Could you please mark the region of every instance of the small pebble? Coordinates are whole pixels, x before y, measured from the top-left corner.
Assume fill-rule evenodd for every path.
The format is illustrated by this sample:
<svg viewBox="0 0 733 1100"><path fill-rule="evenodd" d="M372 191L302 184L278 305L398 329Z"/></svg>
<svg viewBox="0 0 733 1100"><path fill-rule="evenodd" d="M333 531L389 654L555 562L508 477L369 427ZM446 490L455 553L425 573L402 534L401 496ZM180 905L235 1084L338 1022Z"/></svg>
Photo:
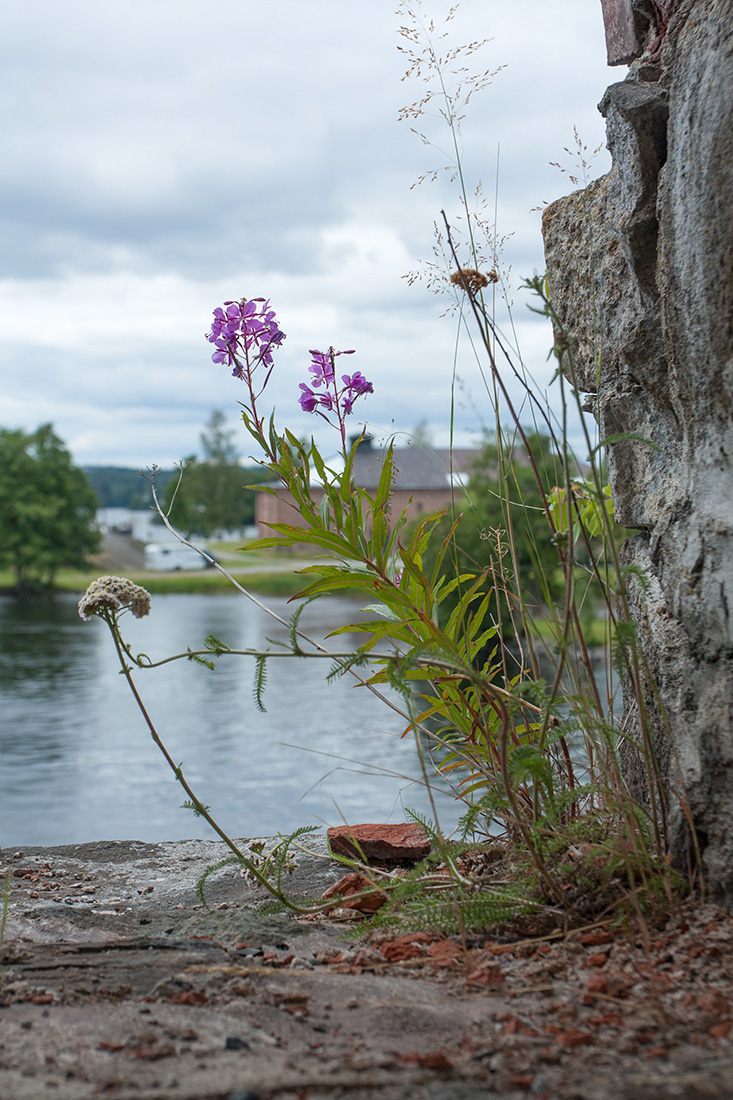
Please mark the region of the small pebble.
<svg viewBox="0 0 733 1100"><path fill-rule="evenodd" d="M225 1050L238 1050L249 1049L249 1044L238 1036L229 1036L225 1042Z"/></svg>

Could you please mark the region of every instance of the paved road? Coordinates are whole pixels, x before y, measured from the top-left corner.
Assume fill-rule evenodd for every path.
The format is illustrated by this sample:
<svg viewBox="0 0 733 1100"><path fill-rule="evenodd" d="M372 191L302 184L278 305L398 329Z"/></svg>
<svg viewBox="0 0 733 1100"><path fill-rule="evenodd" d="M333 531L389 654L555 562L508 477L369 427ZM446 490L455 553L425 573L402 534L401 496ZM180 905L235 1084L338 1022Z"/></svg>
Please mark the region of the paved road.
<svg viewBox="0 0 733 1100"><path fill-rule="evenodd" d="M139 570L144 568L144 544L127 536L112 532L108 532L103 535L102 552L104 556L101 566L113 572L121 572L127 570Z"/></svg>
<svg viewBox="0 0 733 1100"><path fill-rule="evenodd" d="M102 552L103 556L99 563L100 569L113 574L131 571L139 572L145 570L144 544L128 536L113 532L106 532L103 538ZM259 573L282 572L293 572L307 565L313 564L313 559L297 559L286 557L278 558L274 556L264 564L261 557L255 560L250 560L245 553L216 552L216 556L227 570L238 573L245 572Z"/></svg>

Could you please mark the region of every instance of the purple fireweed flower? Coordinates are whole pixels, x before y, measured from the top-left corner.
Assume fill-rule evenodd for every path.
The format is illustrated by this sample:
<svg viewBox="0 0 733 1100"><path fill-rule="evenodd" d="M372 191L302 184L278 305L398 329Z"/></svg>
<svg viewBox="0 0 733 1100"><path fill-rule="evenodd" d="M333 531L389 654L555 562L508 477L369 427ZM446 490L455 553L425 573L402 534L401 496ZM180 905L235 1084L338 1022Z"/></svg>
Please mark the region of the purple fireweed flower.
<svg viewBox="0 0 733 1100"><path fill-rule="evenodd" d="M310 351L312 362L308 370L313 374L312 384L317 387L321 385L330 385L334 383L334 361L336 356L355 354L354 350L336 351L330 348L328 352L322 352L315 350Z"/></svg>
<svg viewBox="0 0 733 1100"><path fill-rule="evenodd" d="M214 310L210 332L205 337L217 348L212 355L212 361L232 366L234 376L247 380L260 362L268 371L273 365L272 350L282 344L286 336L279 328L274 310L270 309L269 300L261 298L249 299L244 298L238 301L229 301Z"/></svg>
<svg viewBox="0 0 733 1100"><path fill-rule="evenodd" d="M355 372L352 376L346 375L342 375L342 381L344 385L341 402L342 408L345 414L350 414L353 410L353 406L357 398L363 394L374 392L372 383L367 380L361 372Z"/></svg>
<svg viewBox="0 0 733 1100"><path fill-rule="evenodd" d="M334 382L334 374L333 363L329 354L313 350L309 352L313 360L309 368L313 376L312 381L313 386L328 385Z"/></svg>
<svg viewBox="0 0 733 1100"><path fill-rule="evenodd" d="M319 402L319 396L304 383L300 383L299 387L302 392L299 398L299 402L303 411L309 412L313 412L317 409Z"/></svg>
<svg viewBox="0 0 733 1100"><path fill-rule="evenodd" d="M352 376L342 375L342 381L346 389L350 389L356 397L367 393L373 393L373 384L367 380L361 372L357 371Z"/></svg>
<svg viewBox="0 0 733 1100"><path fill-rule="evenodd" d="M334 399L329 393L319 394L315 393L307 384L301 383L299 386L302 392L299 398L299 402L303 410L307 412L315 412L322 408L332 412L334 405Z"/></svg>

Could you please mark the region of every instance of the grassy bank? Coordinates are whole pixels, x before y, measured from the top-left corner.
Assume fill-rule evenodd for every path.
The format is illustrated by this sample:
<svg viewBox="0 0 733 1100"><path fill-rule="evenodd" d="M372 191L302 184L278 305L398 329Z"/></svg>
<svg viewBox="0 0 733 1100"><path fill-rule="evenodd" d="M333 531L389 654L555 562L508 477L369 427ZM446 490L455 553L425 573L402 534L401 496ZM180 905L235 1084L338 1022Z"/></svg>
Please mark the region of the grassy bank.
<svg viewBox="0 0 733 1100"><path fill-rule="evenodd" d="M236 590L224 576L212 569L199 571L166 573L139 571L125 571L124 575L153 594L170 593L229 593L236 594ZM304 586L305 578L292 572L280 569L271 571L254 572L232 571L232 575L244 586L261 595L290 597ZM58 573L54 587L56 591L82 594L91 582L101 574L99 569L85 571L63 570ZM0 571L0 593L10 593L14 584L14 576L11 571Z"/></svg>

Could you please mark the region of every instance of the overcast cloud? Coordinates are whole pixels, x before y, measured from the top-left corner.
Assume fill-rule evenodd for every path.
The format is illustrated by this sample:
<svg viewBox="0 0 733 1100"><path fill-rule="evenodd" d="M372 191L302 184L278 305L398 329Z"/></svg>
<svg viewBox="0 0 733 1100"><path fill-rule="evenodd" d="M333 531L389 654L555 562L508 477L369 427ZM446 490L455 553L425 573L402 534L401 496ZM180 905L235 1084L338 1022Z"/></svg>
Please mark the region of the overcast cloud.
<svg viewBox="0 0 733 1100"><path fill-rule="evenodd" d="M436 444L447 444L456 319L440 317L450 303L401 277L432 257L433 223L444 206L452 219L458 214L457 187L447 177L411 190L416 177L445 163L451 135L438 118L422 120L433 146L422 144L397 117L399 107L421 96L420 84L404 84L395 3L378 0L272 0L266 5L244 0L65 0L30 0L6 7L0 55L0 92L4 153L0 176L0 366L3 381L0 426L31 429L49 420L82 464L167 465L197 450L199 433L212 408L223 408L235 423L240 384L211 362L204 334L214 307L229 298L269 296L287 335L270 387L280 424L329 444L326 425L298 409L298 383L307 377L308 348L357 348L349 364L374 382L375 394L357 407L374 432L409 431L423 418L430 422ZM560 7L538 0L464 0L449 31L453 45L488 37L494 39L472 62L478 69L506 66L472 102L463 127L464 166L471 190L480 178L493 210L497 147L501 146L498 234L510 234L502 256L515 284L543 267L539 212L529 212L572 188L549 161L566 161L575 126L590 149L603 142L603 125L595 106L618 73L606 67L600 0L568 0ZM459 354L458 443L469 442L491 418L468 345ZM526 310L526 294L515 294L515 319L525 361L543 378L550 333ZM447 11L437 0L426 0L423 11L439 21ZM605 148L594 165L596 176L609 167Z"/></svg>

